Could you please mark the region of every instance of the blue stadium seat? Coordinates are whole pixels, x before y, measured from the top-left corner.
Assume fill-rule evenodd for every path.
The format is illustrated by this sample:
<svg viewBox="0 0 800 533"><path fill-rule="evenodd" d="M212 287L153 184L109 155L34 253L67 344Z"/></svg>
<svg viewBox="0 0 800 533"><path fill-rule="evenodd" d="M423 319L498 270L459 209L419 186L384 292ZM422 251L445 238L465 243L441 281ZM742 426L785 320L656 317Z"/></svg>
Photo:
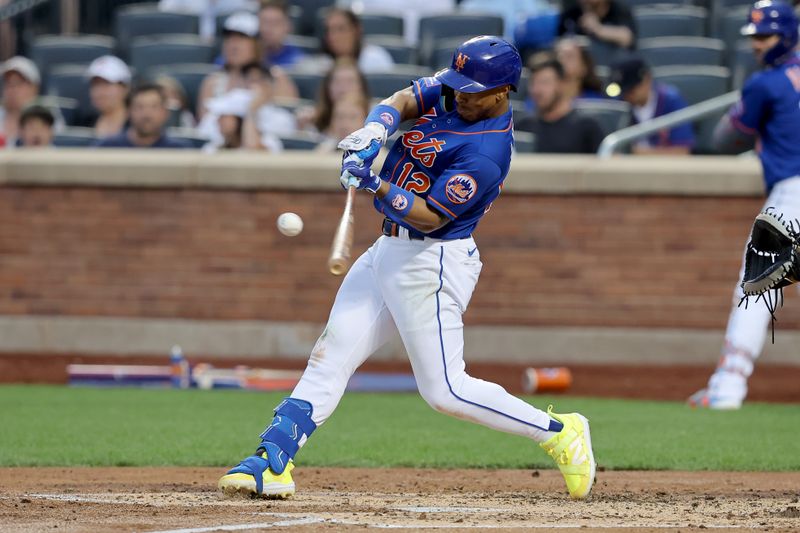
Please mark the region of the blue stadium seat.
<svg viewBox="0 0 800 533"><path fill-rule="evenodd" d="M615 100L589 99L577 99L574 103L575 109L580 113L594 118L599 124L605 135L608 135L613 132L627 127L631 124L631 108L629 104L625 102Z"/></svg>
<svg viewBox="0 0 800 533"><path fill-rule="evenodd" d="M370 96L374 98L384 98L390 96L395 92L409 86L412 81L421 77L432 74L415 65L396 65L391 72L379 73L369 73L365 75L366 78Z"/></svg>
<svg viewBox="0 0 800 533"><path fill-rule="evenodd" d="M30 49L30 57L38 66L45 79L51 67L66 64L80 64L87 65L97 58L106 55L112 54L115 43L113 38L101 35L75 35L71 36L53 35L42 35L34 39Z"/></svg>
<svg viewBox="0 0 800 533"><path fill-rule="evenodd" d="M92 128L78 127L64 128L64 130L54 135L54 145L58 147L86 147L91 146L98 140Z"/></svg>
<svg viewBox="0 0 800 533"><path fill-rule="evenodd" d="M749 41L741 41L735 45L734 49L728 51L729 57L729 67L732 73L732 89L740 89L751 74L757 71L760 67L752 51Z"/></svg>
<svg viewBox="0 0 800 533"><path fill-rule="evenodd" d="M180 140L187 141L193 148L198 149L202 148L208 141L208 139L200 135L199 136L194 128L168 127L165 132L167 136Z"/></svg>
<svg viewBox="0 0 800 533"><path fill-rule="evenodd" d="M177 80L181 85L186 93L191 111L196 109L198 94L201 85L206 76L220 68L212 64L206 64L198 63L196 64L184 64L156 67L148 70L145 77L152 80L161 75L167 75Z"/></svg>
<svg viewBox="0 0 800 533"><path fill-rule="evenodd" d="M59 65L51 68L43 94L50 96L66 98L74 100L78 102L76 113L77 117L73 119L73 123L83 123L84 119L93 115L94 111L90 104L89 95L89 80L86 76L86 65Z"/></svg>
<svg viewBox="0 0 800 533"><path fill-rule="evenodd" d="M480 14L465 14L455 13L453 14L421 17L419 24L419 63L437 68L433 63L433 53L439 41L448 38L461 38L461 41L479 35L493 35L502 36L504 27L503 18L496 15Z"/></svg>
<svg viewBox="0 0 800 533"><path fill-rule="evenodd" d="M197 35L179 34L163 34L165 35L144 36L135 38L130 45L129 60L130 66L138 72L144 72L152 68L167 65L194 63L209 63L213 61L214 47Z"/></svg>
<svg viewBox="0 0 800 533"><path fill-rule="evenodd" d="M286 42L299 48L307 54L315 54L320 52L320 42L316 37L312 37L300 35L289 35L286 40Z"/></svg>
<svg viewBox="0 0 800 533"><path fill-rule="evenodd" d="M115 35L117 39L119 52L123 59L127 58L130 45L135 37L162 34L198 34L199 28L199 20L197 16L188 14L164 12L160 11L156 4L131 4L118 9L115 14Z"/></svg>
<svg viewBox="0 0 800 533"><path fill-rule="evenodd" d="M402 64L411 64L415 62L416 50L407 44L402 37L389 35L375 35L366 37L366 42L380 46L388 51L395 63Z"/></svg>
<svg viewBox="0 0 800 533"><path fill-rule="evenodd" d="M665 7L643 7L636 10L634 14L637 26L638 38L643 39L655 37L674 36L688 36L701 37L706 35L708 13L706 9L694 6L667 6Z"/></svg>
<svg viewBox="0 0 800 533"><path fill-rule="evenodd" d="M536 145L536 137L533 133L522 131L514 131L514 148L517 153L534 153Z"/></svg>
<svg viewBox="0 0 800 533"><path fill-rule="evenodd" d="M671 67L661 67L653 69L653 75L656 80L677 87L689 106L725 93L730 89L731 73L728 68L712 66L673 66Z"/></svg>
<svg viewBox="0 0 800 533"><path fill-rule="evenodd" d="M364 35L390 35L403 37L404 32L404 20L400 17L395 15L368 13L359 15L361 22Z"/></svg>
<svg viewBox="0 0 800 533"><path fill-rule="evenodd" d="M299 132L293 135L286 135L278 136L285 150L314 150L320 141L319 137L315 135L306 133Z"/></svg>
<svg viewBox="0 0 800 533"><path fill-rule="evenodd" d="M725 50L725 43L718 39L699 37L657 37L638 41L638 53L653 67L657 67L677 65L710 65L719 66L723 65Z"/></svg>
<svg viewBox="0 0 800 533"><path fill-rule="evenodd" d="M319 94L319 88L325 75L318 72L312 72L305 70L290 69L288 73L298 89L299 98L316 101Z"/></svg>
<svg viewBox="0 0 800 533"><path fill-rule="evenodd" d="M78 125L79 115L79 101L75 99L53 96L41 96L36 99L35 103L49 109L56 118L61 117L65 125L70 126Z"/></svg>

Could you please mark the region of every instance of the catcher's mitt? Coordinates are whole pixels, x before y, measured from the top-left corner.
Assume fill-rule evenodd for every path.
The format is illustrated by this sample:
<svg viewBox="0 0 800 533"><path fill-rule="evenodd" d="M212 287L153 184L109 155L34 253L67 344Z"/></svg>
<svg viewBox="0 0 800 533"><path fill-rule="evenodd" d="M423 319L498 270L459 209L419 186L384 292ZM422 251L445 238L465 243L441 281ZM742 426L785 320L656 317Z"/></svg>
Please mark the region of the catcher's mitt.
<svg viewBox="0 0 800 533"><path fill-rule="evenodd" d="M798 263L800 255L800 235L796 227L800 230L800 224L785 221L782 215L775 214L774 209L770 207L756 217L752 228L750 241L747 246L745 257L745 272L741 286L745 295L742 301L746 304L749 297L754 296L757 300L763 300L775 320L774 313L780 300L782 306L782 288L797 282L800 278L800 267Z"/></svg>

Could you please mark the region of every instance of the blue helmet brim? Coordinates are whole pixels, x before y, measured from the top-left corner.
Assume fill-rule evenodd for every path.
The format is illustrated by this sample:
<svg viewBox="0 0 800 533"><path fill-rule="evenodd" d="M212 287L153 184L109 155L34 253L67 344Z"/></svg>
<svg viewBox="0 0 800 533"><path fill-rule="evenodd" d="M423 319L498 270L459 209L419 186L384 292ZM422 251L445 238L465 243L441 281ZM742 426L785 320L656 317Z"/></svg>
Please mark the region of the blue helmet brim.
<svg viewBox="0 0 800 533"><path fill-rule="evenodd" d="M441 70L434 75L440 82L456 91L466 93L476 93L485 91L490 89L493 87L488 87L469 78L457 72L451 68L446 68Z"/></svg>
<svg viewBox="0 0 800 533"><path fill-rule="evenodd" d="M753 23L748 23L740 29L740 34L744 36L751 36L759 34L758 27Z"/></svg>

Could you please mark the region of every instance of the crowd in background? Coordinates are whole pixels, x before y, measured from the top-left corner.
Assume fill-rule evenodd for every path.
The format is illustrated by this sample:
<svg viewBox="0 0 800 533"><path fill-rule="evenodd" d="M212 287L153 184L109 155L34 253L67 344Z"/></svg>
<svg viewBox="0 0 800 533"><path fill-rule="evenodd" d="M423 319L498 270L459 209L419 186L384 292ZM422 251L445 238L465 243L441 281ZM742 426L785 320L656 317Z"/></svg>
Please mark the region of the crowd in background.
<svg viewBox="0 0 800 533"><path fill-rule="evenodd" d="M360 127L377 95L370 93L367 75L393 71L397 62L386 48L365 38L359 14L391 13L403 18L403 40L410 47L422 47L418 21L427 15L452 12L491 13L502 17L505 37L516 42L525 55L527 71L514 98L515 131L533 134L535 151L557 153L594 153L609 130L578 104L588 101L620 101L629 103L627 124L640 123L687 106L678 89L655 80L650 66L635 52L638 34L633 11L621 0L579 0L560 10L544 0L404 0L363 0L339 2L319 11L318 46L315 50L295 44L292 12L298 7L284 0L160 0L160 10L196 14L200 38L217 46L212 69L195 90L195 102L189 96L190 91L165 68L156 75L133 71L120 54L100 56L85 66L88 94L84 95L89 110L67 125L57 105L48 105L42 94L44 75L41 66L24 55L15 55L2 63L2 106L0 110L0 142L8 148L56 145L75 127L92 128L89 144L101 147L134 147L201 148L207 151L242 149L280 152L291 138L302 137L304 145L319 151L333 151L339 138ZM632 153L689 154L696 143L691 123L653 134L632 147ZM601 80L591 53L598 45L626 52L610 63ZM301 99L299 72L322 75L315 98ZM421 66L420 76L434 72Z"/></svg>

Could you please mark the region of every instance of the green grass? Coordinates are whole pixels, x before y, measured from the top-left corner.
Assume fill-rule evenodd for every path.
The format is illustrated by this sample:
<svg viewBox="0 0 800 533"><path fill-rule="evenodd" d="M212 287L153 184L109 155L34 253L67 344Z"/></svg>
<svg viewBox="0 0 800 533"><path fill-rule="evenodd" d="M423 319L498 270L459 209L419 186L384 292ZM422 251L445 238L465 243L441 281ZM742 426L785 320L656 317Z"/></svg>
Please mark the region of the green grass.
<svg viewBox="0 0 800 533"><path fill-rule="evenodd" d="M283 395L237 391L194 391L74 388L43 386L0 386L0 466L42 465L62 466L85 465L194 465L229 466L251 452L274 407ZM591 420L594 449L599 464L612 469L759 470L800 470L797 439L800 432L800 405L749 404L737 412L694 411L679 403L559 397L532 397L527 400L542 408L552 401L560 412L579 410ZM416 394L347 394L330 420L320 428L299 454L299 463L308 466L365 466L550 468L550 459L528 439L500 433L433 412Z"/></svg>

